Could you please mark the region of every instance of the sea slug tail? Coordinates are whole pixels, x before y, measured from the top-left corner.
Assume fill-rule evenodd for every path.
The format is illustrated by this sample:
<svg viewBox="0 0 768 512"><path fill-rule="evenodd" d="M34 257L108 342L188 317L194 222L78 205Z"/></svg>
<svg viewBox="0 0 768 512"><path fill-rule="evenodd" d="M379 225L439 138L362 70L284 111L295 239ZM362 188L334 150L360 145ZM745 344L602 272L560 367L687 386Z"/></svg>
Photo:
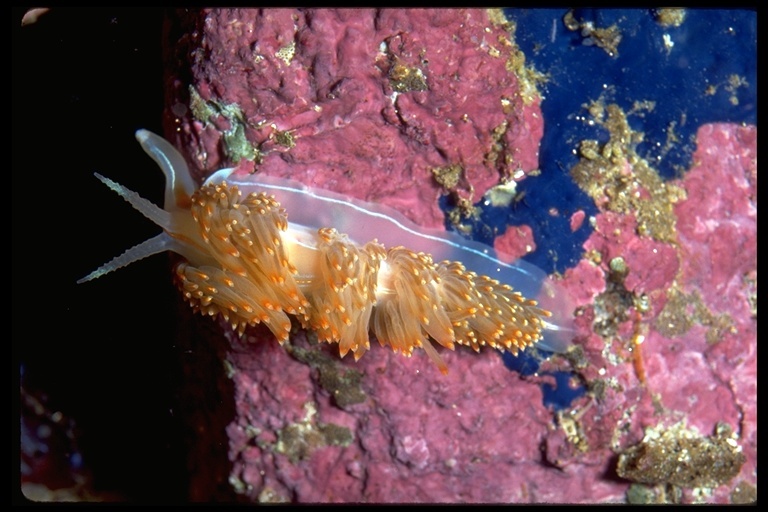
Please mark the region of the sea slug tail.
<svg viewBox="0 0 768 512"><path fill-rule="evenodd" d="M536 299L539 307L552 313L550 317L543 320L543 337L536 346L540 348L557 353L565 353L573 344L573 340L577 332L574 325L574 304L570 293L557 281L548 278L543 281L541 289Z"/></svg>

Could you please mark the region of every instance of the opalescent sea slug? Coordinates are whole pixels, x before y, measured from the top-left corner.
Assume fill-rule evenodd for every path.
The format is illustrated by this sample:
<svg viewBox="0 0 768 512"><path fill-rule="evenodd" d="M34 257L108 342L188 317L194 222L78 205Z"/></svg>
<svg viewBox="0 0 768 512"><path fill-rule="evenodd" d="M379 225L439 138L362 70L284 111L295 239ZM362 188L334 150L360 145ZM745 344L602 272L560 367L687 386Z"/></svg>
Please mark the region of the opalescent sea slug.
<svg viewBox="0 0 768 512"><path fill-rule="evenodd" d="M164 232L132 248L77 282L86 282L148 256L170 250L184 258L174 269L176 283L193 310L212 316L220 315L242 334L247 326L264 323L282 344L289 336L292 316L324 342L337 343L342 357L351 351L358 360L370 347L370 331L381 344L407 356L421 347L444 374L448 369L430 339L451 350L456 343L478 350L485 345L515 353L535 344L550 351L564 351L570 344L568 301L539 268L522 261L510 265L499 260L490 248L448 232L420 228L399 213L387 207L348 198L332 192L312 189L298 182L255 174L241 176L226 168L212 174L200 188L196 185L181 154L166 139L141 129L135 135L145 151L155 160L166 176L165 204L162 209L108 178L95 176L161 228Z"/></svg>

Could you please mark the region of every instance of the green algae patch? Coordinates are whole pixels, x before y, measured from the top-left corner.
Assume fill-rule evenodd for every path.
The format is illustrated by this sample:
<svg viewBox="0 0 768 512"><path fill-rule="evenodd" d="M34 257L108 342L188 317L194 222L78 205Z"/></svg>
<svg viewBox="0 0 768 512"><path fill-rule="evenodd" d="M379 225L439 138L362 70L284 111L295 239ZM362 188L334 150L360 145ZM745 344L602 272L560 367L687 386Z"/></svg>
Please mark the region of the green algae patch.
<svg viewBox="0 0 768 512"><path fill-rule="evenodd" d="M361 388L363 374L356 370L343 367L338 360L331 357L321 351L286 345L286 347L294 358L310 366L318 371L317 378L320 386L330 394L336 404L341 408L364 402L369 397Z"/></svg>
<svg viewBox="0 0 768 512"><path fill-rule="evenodd" d="M198 121L207 124L211 123L211 119L220 116L228 120L231 128L222 133L225 153L230 160L236 164L243 159L250 161L260 162L262 157L261 152L246 138L246 120L241 108L236 104L226 104L213 100L205 100L194 87L190 85L189 89L190 101L190 109L194 118Z"/></svg>
<svg viewBox="0 0 768 512"><path fill-rule="evenodd" d="M682 423L678 423L668 428L661 426L646 429L645 436L641 442L623 451L619 457L617 467L617 473L620 477L634 482L651 485L660 484L669 484L683 488L713 488L727 483L737 475L746 459L730 426L722 423L718 424L714 435L706 437Z"/></svg>
<svg viewBox="0 0 768 512"><path fill-rule="evenodd" d="M676 243L676 217L674 213L674 205L686 196L679 186L663 180L655 169L637 154L635 148L643 139L643 134L632 130L627 120L627 114L616 104L604 105L599 101L584 106L594 122L606 129L610 139L604 143L591 139L581 141L579 148L580 161L570 170L571 176L580 188L591 197L600 208L622 214L634 214L637 219L637 233L642 236L648 236L659 242ZM651 104L642 103L637 105L634 113L654 108Z"/></svg>
<svg viewBox="0 0 768 512"><path fill-rule="evenodd" d="M330 446L337 446L346 447L355 439L350 429L339 425L316 422L314 418L317 412L314 404L308 402L305 406L305 418L300 422L289 424L277 432L278 439L274 446L276 452L286 455L294 464L311 456L313 452L320 448Z"/></svg>

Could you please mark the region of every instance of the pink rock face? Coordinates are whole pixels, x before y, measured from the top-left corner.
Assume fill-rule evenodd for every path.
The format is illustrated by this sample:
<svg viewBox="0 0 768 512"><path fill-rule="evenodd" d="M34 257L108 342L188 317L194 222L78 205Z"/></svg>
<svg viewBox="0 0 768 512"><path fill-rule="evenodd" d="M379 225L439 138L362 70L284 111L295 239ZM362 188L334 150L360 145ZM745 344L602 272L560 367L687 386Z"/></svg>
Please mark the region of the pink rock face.
<svg viewBox="0 0 768 512"><path fill-rule="evenodd" d="M536 250L536 246L531 228L528 226L515 226L508 228L504 234L497 236L494 240L494 248L500 256L503 261L511 263L527 254Z"/></svg>
<svg viewBox="0 0 768 512"><path fill-rule="evenodd" d="M687 263L684 268L684 277L687 283L701 292L704 301L716 309L740 307L736 318L749 318L749 303L742 300L746 296L745 277L755 270L757 244L755 235L757 207L756 130L753 126L736 128L730 125L715 124L702 127L699 131L699 148L695 156L699 165L688 173L683 182L688 192L688 200L678 205L675 211L678 218L678 232L681 243L681 259Z"/></svg>
<svg viewBox="0 0 768 512"><path fill-rule="evenodd" d="M440 350L450 372L444 377L421 350L408 359L373 344L362 360L339 359L336 346L315 345L300 330L281 348L266 329L251 329L239 340L222 321L215 336L227 338L225 362L233 387L234 416L227 425L228 451L231 467L224 477L233 491L252 501L343 502L624 502L629 483L615 477L616 454L642 441L644 428L684 420L708 437L720 421L732 426L747 459L733 483L716 488L709 501L726 502L734 485L756 483L756 322L753 307L756 291L756 128L709 124L701 128L693 167L679 183L689 195L677 205L678 245L664 244L636 235L634 216L601 211L585 248L602 254L600 265L584 259L561 280L579 309L577 353L547 361L542 370L574 368L591 392L558 417L543 405L541 386L549 376L522 377L507 370L496 351ZM282 176L394 207L426 227L444 225L432 171L458 165L463 169L453 190L460 198L475 197L519 169L535 169L543 124L537 102L523 103L518 80L506 67L514 48L507 33L480 10L307 10L217 10L182 15L175 62L191 61L190 69L173 69L166 117L167 135L184 150L200 177L225 166ZM620 288L607 290L610 260L622 254L628 270ZM200 449L190 486L201 489L214 478ZM649 296L649 309L640 312L627 296ZM522 249L530 235L500 243ZM585 221L583 212L572 219L574 227Z"/></svg>
<svg viewBox="0 0 768 512"><path fill-rule="evenodd" d="M681 421L705 437L713 435L719 422L732 428L746 460L737 476L704 498L708 502L730 502L735 489L756 486L756 312L756 128L725 124L703 125L699 131L693 165L679 184L688 196L675 206L678 245L664 244L636 235L634 216L605 212L597 215L596 230L584 246L602 255L600 266L584 260L567 272L563 283L583 311L577 322L586 338L581 342L585 359L579 372L597 393L574 405L580 431L576 442L548 445L547 458L557 465L595 465L604 469L609 456L641 441L644 427L670 426ZM618 255L624 258L628 272L622 284L625 295L610 294L609 262ZM627 296L647 295L651 306L643 313ZM683 489L681 500L692 502L698 500L690 489ZM611 499L618 499L622 488L618 484ZM578 451L573 444L586 448Z"/></svg>
<svg viewBox="0 0 768 512"><path fill-rule="evenodd" d="M423 226L442 227L445 219L437 204L440 190L431 172L457 165L462 170L453 189L461 197L479 198L487 189L519 169L527 172L536 168L543 125L537 97L527 98L533 103L525 106L516 76L507 69L515 49L506 30L492 23L484 10L306 10L216 10L183 17L187 35L176 48L182 63L193 54L192 82L173 81L168 130L185 149L201 177L236 162L244 173L253 171L295 179L309 185L392 206Z"/></svg>
<svg viewBox="0 0 768 512"><path fill-rule="evenodd" d="M299 350L308 350L310 362L298 360L271 340L259 338L245 343L234 340L229 360L233 366L245 369L234 376L239 417L229 427L232 479L254 499L275 499L314 502L454 502L459 501L488 502L548 501L556 498L554 489L539 490L530 483L550 471L541 465L539 447L544 437L555 428L550 411L543 407L540 388L505 369L501 358L491 351L478 355L466 349L444 354L450 369L448 376L443 376L421 351L408 360L378 346L359 361L339 360L334 347L325 346L318 352L299 337L293 339ZM333 440L318 434L328 424L337 425L349 438L340 446L333 446ZM302 433L285 443L285 429L299 424Z"/></svg>

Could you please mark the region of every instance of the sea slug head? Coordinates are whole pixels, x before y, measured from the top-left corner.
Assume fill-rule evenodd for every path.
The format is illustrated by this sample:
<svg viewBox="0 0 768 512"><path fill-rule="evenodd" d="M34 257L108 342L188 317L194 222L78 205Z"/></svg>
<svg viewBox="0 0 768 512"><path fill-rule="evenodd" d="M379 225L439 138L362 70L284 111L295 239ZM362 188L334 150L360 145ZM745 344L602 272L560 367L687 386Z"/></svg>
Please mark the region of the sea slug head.
<svg viewBox="0 0 768 512"><path fill-rule="evenodd" d="M205 262L210 260L191 212L192 196L198 187L190 174L189 169L183 157L168 141L153 133L143 129L136 132L136 138L144 150L159 166L166 178L166 185L164 197L164 208L160 208L127 188L97 173L96 177L133 206L137 210L163 229L162 233L130 249L108 262L78 281L80 283L89 281L149 256L169 250L177 253L192 261Z"/></svg>
<svg viewBox="0 0 768 512"><path fill-rule="evenodd" d="M145 151L158 165L164 174L166 179L164 202L164 210L169 211L176 209L189 209L191 197L198 187L191 175L188 167L182 155L165 139L147 130L139 129L135 135L137 140Z"/></svg>
<svg viewBox="0 0 768 512"><path fill-rule="evenodd" d="M242 334L247 325L265 323L281 343L287 339L291 324L288 313L304 319L307 302L292 278L296 270L287 257L282 242L281 233L287 229L286 212L274 198L263 193L252 192L245 197L239 187L222 182L233 170L223 169L198 189L181 154L166 140L146 130L139 130L135 136L145 151L160 167L166 178L164 208L160 208L119 184L97 174L100 180L163 230L160 234L126 251L79 281L80 283L94 279L143 258L165 251L175 252L183 258L174 268L175 280L184 297L194 310L209 316L220 315Z"/></svg>

